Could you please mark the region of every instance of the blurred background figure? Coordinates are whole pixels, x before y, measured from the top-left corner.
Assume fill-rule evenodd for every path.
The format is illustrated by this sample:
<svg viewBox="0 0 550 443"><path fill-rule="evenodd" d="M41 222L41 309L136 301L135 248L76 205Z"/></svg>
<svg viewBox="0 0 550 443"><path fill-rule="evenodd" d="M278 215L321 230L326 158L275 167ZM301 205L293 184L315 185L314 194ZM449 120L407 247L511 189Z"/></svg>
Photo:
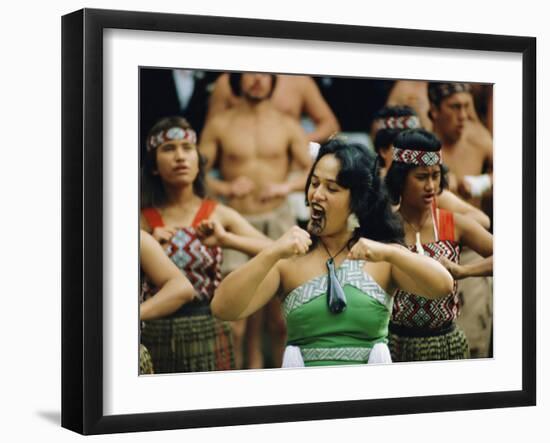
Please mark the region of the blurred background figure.
<svg viewBox="0 0 550 443"><path fill-rule="evenodd" d="M406 80L396 80L389 93L386 104L388 106L408 106L414 109L414 110L419 117L423 128L433 131L433 124L429 117L430 102L428 96L428 81ZM470 84L472 93L471 104L467 109L468 118L471 122L478 123L488 129L490 135L492 135L493 120L492 111L493 89L492 85L486 84L474 84Z"/></svg>
<svg viewBox="0 0 550 443"><path fill-rule="evenodd" d="M481 208L481 200L484 195L492 193L492 165L493 151L492 140L487 131L480 123L469 119L473 106L473 98L470 85L466 83L447 83L431 82L428 87L430 102L430 108L429 115L433 123L433 131L442 142L442 152L451 172L450 183L449 183L451 191L458 193L468 201Z"/></svg>
<svg viewBox="0 0 550 443"><path fill-rule="evenodd" d="M299 121L303 120L308 139L315 142L321 143L325 141L332 135L340 131L340 126L333 112L321 94L314 80L309 76L277 74L276 83L271 99L274 107L281 112ZM229 80L229 73L220 75L215 84L209 104L208 114L209 118L221 111L234 107L242 99L232 91Z"/></svg>

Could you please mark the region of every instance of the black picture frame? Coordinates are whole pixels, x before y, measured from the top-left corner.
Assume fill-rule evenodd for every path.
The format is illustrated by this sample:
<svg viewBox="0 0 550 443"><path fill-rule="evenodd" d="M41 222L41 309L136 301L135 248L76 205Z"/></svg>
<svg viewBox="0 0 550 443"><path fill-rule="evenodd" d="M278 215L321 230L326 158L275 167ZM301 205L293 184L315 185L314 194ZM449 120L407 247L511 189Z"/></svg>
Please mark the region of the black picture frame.
<svg viewBox="0 0 550 443"><path fill-rule="evenodd" d="M83 9L62 17L62 339L62 426L83 434L94 434L341 418L525 406L536 404L536 267L536 38L524 37L400 29L218 17L87 9ZM318 403L277 405L106 416L103 411L103 341L102 337L103 287L103 120L103 30L112 28L120 29L277 38L433 48L446 48L519 53L522 57L522 158L523 162L522 251L522 389L514 391Z"/></svg>

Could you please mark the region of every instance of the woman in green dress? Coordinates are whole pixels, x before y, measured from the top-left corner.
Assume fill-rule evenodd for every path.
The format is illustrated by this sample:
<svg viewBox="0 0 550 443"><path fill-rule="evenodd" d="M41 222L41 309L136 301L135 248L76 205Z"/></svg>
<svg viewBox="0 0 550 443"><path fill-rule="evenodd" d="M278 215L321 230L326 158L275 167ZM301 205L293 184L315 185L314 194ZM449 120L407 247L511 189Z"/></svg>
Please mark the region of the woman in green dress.
<svg viewBox="0 0 550 443"><path fill-rule="evenodd" d="M306 231L294 226L272 245L225 278L216 291L211 307L214 316L229 320L248 317L275 296L281 296L288 329L288 346L282 366L312 366L387 362L391 361L386 343L392 304L391 294L398 288L417 291L429 298L445 296L452 288L453 280L443 266L434 260L414 254L399 244L403 241L402 225L393 213L379 178L374 155L361 145L332 140L321 147L306 184L306 197L311 213Z"/></svg>

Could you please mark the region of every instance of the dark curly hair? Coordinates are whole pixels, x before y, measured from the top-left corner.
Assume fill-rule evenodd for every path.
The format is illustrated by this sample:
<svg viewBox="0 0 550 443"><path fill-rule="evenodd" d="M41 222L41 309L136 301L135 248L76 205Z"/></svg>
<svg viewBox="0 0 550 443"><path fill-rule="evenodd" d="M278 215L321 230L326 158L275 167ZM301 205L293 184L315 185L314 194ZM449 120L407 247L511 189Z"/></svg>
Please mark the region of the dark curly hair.
<svg viewBox="0 0 550 443"><path fill-rule="evenodd" d="M232 92L236 97L240 97L242 94L241 80L244 73L229 73L229 82ZM270 74L272 81L271 85L271 89L269 93L267 98L271 97L276 86L277 80L277 76L274 74Z"/></svg>
<svg viewBox="0 0 550 443"><path fill-rule="evenodd" d="M305 192L307 197L313 172L320 159L326 155L332 154L340 161L340 170L336 179L339 185L350 190L350 210L357 216L360 227L356 228L350 241L350 245L354 243L361 237L387 243L396 243L403 244L404 232L400 220L392 210L384 184L379 177L378 164L376 155L365 146L360 144L350 143L337 139L332 139L321 146L320 150L307 178ZM306 196L306 204L309 204Z"/></svg>
<svg viewBox="0 0 550 443"><path fill-rule="evenodd" d="M156 149L150 149L146 154L144 162L141 168L142 185L141 188L141 208L154 207L158 207L162 205L166 202L166 195L162 180L159 175L154 173L157 169L156 156ZM193 129L187 120L179 116L170 116L161 119L151 128L148 134L147 141L153 135L162 130L166 130L172 127L179 127L183 129ZM205 170L206 160L198 153L199 158L198 173L193 183L193 190L196 195L202 198L206 197Z"/></svg>
<svg viewBox="0 0 550 443"><path fill-rule="evenodd" d="M431 152L435 152L441 150L441 142L434 134L423 129L411 129L403 131L397 135L393 143L396 148L403 149L416 149ZM390 198L393 204L398 204L402 194L406 178L409 172L418 167L416 165L399 162L394 160L387 173L385 179ZM440 167L441 177L439 193L446 189L448 185L447 174L449 169L441 163Z"/></svg>

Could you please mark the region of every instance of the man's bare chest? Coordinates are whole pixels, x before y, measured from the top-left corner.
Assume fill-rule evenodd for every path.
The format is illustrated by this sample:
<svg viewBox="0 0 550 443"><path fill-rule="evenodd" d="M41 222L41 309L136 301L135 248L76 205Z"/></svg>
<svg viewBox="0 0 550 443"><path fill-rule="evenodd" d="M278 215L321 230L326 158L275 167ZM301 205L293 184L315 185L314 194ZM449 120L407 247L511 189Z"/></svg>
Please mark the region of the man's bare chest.
<svg viewBox="0 0 550 443"><path fill-rule="evenodd" d="M474 145L465 143L461 143L450 149L444 147L442 151L443 163L448 166L451 172L458 176L469 175L477 175L481 174L484 166L484 155L482 150L478 147Z"/></svg>
<svg viewBox="0 0 550 443"><path fill-rule="evenodd" d="M290 143L290 139L283 126L274 122L264 122L253 124L243 124L235 124L228 128L221 138L222 155L233 159L244 158L263 158L267 159L287 156Z"/></svg>

